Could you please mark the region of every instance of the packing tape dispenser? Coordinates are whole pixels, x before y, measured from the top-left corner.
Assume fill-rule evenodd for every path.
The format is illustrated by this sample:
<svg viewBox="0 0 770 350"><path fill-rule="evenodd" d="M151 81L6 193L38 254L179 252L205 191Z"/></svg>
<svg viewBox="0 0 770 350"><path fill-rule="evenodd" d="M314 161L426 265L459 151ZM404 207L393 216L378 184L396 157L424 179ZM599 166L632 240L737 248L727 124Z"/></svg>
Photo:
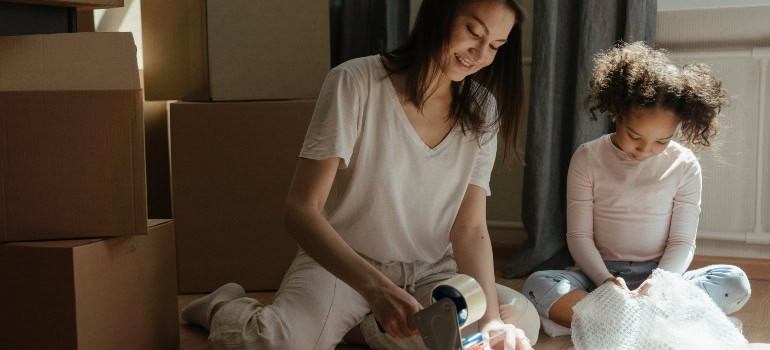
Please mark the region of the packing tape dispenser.
<svg viewBox="0 0 770 350"><path fill-rule="evenodd" d="M475 333L463 338L461 334L461 330L479 320L486 311L487 304L485 295L483 290L476 280L467 275L459 274L436 285L431 292L432 298L432 304L415 314L415 319L424 343L430 350L488 350L489 348L480 333Z"/></svg>

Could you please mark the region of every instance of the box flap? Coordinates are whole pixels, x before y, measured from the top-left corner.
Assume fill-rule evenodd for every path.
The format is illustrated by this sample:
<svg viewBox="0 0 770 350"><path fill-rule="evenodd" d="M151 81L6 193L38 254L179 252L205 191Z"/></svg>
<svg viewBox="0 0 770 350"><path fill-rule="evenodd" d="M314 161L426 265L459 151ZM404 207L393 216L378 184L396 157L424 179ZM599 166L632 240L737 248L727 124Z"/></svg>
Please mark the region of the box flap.
<svg viewBox="0 0 770 350"><path fill-rule="evenodd" d="M162 225L172 221L172 219L148 219L147 226L149 228Z"/></svg>
<svg viewBox="0 0 770 350"><path fill-rule="evenodd" d="M136 56L136 47L131 33L68 33L60 34L17 36L0 37L0 91L46 91L99 90L136 90L140 89Z"/></svg>
<svg viewBox="0 0 770 350"><path fill-rule="evenodd" d="M90 244L108 239L111 237L99 237L101 238L77 239L53 240L45 241L14 242L2 244L7 246L37 248L41 249L48 248L60 249L63 248L67 249ZM149 228L163 225L173 221L172 219L148 219L147 226Z"/></svg>
<svg viewBox="0 0 770 350"><path fill-rule="evenodd" d="M62 240L41 241L21 242L6 243L2 245L10 247L22 247L44 249L63 249L61 248L68 249L90 244L107 239L105 238L95 238L91 239L84 239Z"/></svg>

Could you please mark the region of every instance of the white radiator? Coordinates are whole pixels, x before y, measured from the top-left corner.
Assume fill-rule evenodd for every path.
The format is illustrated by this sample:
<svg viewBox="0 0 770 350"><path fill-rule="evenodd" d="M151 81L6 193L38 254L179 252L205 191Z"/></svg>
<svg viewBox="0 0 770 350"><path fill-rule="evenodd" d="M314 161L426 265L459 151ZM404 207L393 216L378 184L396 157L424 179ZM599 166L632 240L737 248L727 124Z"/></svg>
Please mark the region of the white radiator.
<svg viewBox="0 0 770 350"><path fill-rule="evenodd" d="M770 99L768 65L770 58L770 48L755 48L742 50L694 52L672 51L671 56L680 63L701 62L708 64L717 76L722 79L723 87L732 99L725 110L719 134L716 139L717 147L704 150L700 156L704 179L703 186L702 210L698 237L704 239L743 242L751 244L770 244L770 162L768 158L770 154L770 126L767 100Z"/></svg>

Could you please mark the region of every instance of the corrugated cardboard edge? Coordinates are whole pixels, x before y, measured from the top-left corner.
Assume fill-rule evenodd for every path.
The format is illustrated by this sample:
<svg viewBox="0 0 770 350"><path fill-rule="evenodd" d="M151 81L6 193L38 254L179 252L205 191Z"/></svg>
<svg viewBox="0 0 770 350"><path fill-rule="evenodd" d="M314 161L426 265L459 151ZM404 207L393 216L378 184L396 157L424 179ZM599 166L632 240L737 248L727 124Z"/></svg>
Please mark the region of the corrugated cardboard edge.
<svg viewBox="0 0 770 350"><path fill-rule="evenodd" d="M146 168L145 141L144 133L143 98L141 91L138 91L135 95L136 102L135 105L136 110L132 133L138 138L138 142L133 142L132 158L133 180L132 182L134 198L133 202L134 206L134 230L135 234L147 234L148 230L148 208L146 191L147 187Z"/></svg>

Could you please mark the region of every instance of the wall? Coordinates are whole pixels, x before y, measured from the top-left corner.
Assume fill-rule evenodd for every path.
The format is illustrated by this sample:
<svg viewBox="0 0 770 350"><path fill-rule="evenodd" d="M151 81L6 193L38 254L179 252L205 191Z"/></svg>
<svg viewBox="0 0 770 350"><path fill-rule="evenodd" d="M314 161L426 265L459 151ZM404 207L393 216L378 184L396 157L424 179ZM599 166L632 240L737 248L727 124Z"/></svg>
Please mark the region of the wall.
<svg viewBox="0 0 770 350"><path fill-rule="evenodd" d="M502 150L498 149L498 155L491 179L492 196L488 197L487 203L488 207L487 212L490 230L493 241L497 243L515 243L523 241L526 237L521 224L522 218L521 214L523 181L524 168L521 162L515 159L506 167L502 162ZM535 0L519 0L519 2L529 16L524 23L523 32L523 42L522 53L525 63L524 70L525 104L523 109L524 113L524 121L520 130L518 143L523 153L526 142L526 121L530 91L530 83L532 47L532 15Z"/></svg>
<svg viewBox="0 0 770 350"><path fill-rule="evenodd" d="M658 45L669 50L681 64L696 61L708 64L723 83L723 87L731 98L730 104L724 111L716 146L703 151L700 156L704 180L702 207L697 254L757 258L770 258L770 250L767 245L747 244L746 241L764 241L770 243L770 164L770 123L767 102L770 96L766 89L762 96L761 84L768 85L768 73L763 73L762 61L770 58L770 5L750 7L694 9L658 12L657 31Z"/></svg>

